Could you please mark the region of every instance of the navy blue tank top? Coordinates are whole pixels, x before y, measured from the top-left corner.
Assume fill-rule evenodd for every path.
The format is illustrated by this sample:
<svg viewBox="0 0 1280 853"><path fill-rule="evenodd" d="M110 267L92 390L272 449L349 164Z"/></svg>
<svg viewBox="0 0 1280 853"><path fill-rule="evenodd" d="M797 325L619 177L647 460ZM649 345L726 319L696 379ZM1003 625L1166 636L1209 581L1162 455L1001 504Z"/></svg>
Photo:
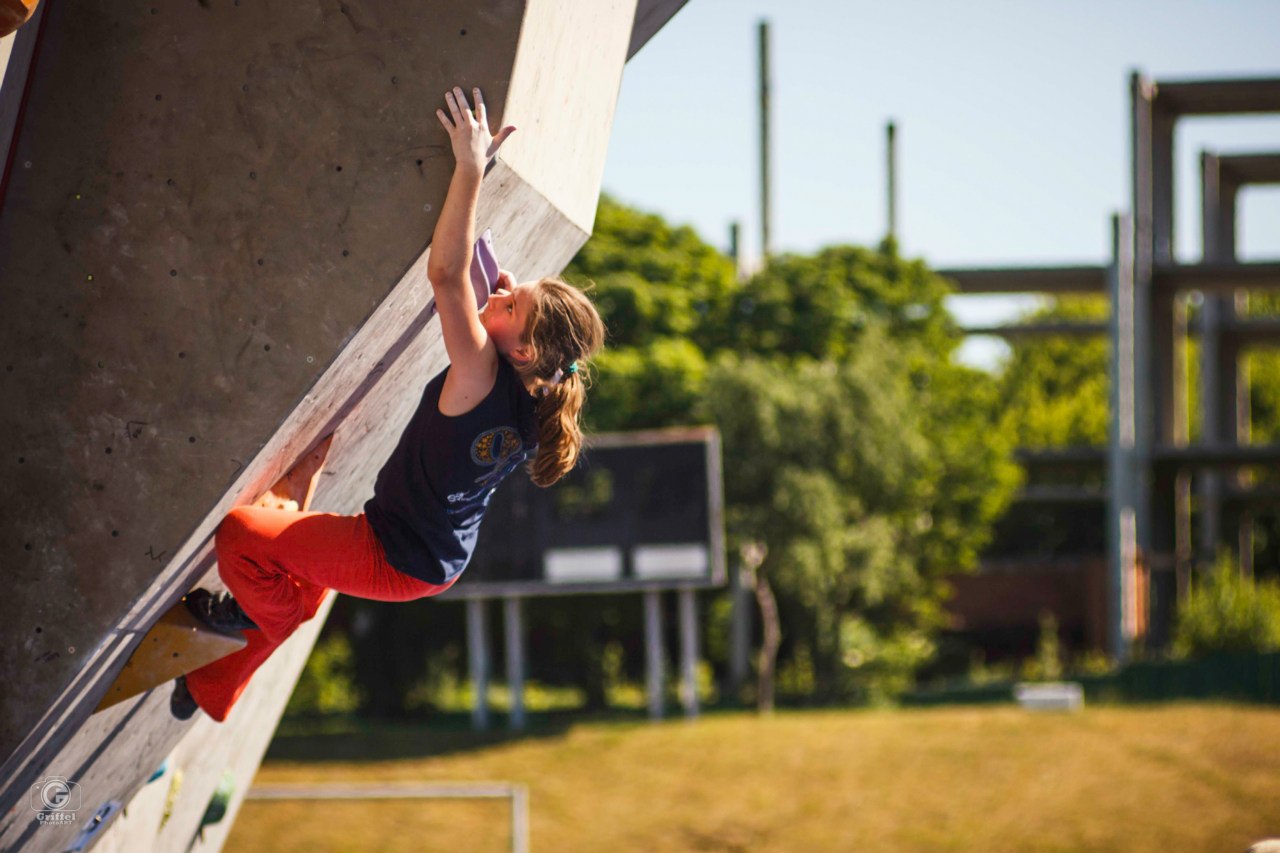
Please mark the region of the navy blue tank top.
<svg viewBox="0 0 1280 853"><path fill-rule="evenodd" d="M395 448L376 478L374 495L363 507L371 527L383 546L389 563L400 571L433 584L444 584L459 576L472 556L482 518L497 485L536 450L536 403L509 362L500 356L496 380L488 396L470 411L457 417L441 414L438 403L449 367L428 382L420 403Z"/></svg>

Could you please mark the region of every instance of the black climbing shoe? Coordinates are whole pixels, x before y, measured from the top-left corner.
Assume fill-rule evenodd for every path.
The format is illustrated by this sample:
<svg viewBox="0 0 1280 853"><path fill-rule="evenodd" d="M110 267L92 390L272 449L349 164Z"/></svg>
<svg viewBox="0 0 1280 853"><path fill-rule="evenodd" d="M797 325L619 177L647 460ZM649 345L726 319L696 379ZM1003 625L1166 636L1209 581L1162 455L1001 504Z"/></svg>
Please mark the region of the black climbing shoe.
<svg viewBox="0 0 1280 853"><path fill-rule="evenodd" d="M187 720L192 717L199 707L189 692L184 674L175 680L174 687L170 700L170 709L172 716L179 720Z"/></svg>
<svg viewBox="0 0 1280 853"><path fill-rule="evenodd" d="M258 626L245 614L238 603L227 593L216 595L200 587L187 594L183 599L183 603L197 620L221 633L233 635L246 630L256 630Z"/></svg>

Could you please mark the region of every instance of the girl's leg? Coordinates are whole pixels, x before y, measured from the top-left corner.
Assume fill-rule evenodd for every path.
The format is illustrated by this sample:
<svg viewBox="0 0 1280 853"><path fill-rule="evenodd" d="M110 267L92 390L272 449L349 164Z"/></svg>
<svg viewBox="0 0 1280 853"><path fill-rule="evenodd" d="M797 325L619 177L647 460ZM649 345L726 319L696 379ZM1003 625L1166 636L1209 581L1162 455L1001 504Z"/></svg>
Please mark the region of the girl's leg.
<svg viewBox="0 0 1280 853"><path fill-rule="evenodd" d="M381 545L363 515L346 516L312 512L297 512L255 507L238 507L228 514L216 532L215 547L221 577L246 614L258 625L260 630L244 632L249 642L246 648L188 674L187 687L195 701L216 720L224 720L254 672L300 624L315 615L329 588L358 597L397 602L437 594L447 588L412 578L388 565Z"/></svg>

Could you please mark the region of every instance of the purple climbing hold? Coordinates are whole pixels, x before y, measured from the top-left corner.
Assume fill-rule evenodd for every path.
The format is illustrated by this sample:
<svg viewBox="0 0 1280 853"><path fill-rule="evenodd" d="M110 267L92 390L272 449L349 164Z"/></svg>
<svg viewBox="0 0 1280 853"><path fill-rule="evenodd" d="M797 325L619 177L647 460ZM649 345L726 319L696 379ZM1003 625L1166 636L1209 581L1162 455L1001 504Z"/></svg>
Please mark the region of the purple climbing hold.
<svg viewBox="0 0 1280 853"><path fill-rule="evenodd" d="M477 310L484 306L490 294L496 290L499 276L499 265L494 252L491 232L487 228L474 244L472 261L470 269L470 279L476 295ZM431 300L428 317L435 316L436 312L435 299Z"/></svg>

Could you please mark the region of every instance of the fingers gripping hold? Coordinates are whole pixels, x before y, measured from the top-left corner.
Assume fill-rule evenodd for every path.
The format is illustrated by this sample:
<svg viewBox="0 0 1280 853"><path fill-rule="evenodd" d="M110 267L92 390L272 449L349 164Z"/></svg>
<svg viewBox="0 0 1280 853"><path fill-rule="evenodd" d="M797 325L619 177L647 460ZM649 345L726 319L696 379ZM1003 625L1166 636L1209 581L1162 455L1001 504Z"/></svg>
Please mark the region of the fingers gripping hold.
<svg viewBox="0 0 1280 853"><path fill-rule="evenodd" d="M461 97L461 90L455 87L455 89L446 92L445 97L446 103L449 109L449 113L455 126L461 126L464 122L464 114L463 110L466 109L466 116L469 120L469 110L465 106L465 99Z"/></svg>
<svg viewBox="0 0 1280 853"><path fill-rule="evenodd" d="M498 150L515 129L512 125L504 127L495 135L490 132L486 106L480 88L473 88L474 109L462 87L455 86L445 93L445 100L448 111L437 109L436 116L448 134L459 163L474 164L481 168L496 155Z"/></svg>

